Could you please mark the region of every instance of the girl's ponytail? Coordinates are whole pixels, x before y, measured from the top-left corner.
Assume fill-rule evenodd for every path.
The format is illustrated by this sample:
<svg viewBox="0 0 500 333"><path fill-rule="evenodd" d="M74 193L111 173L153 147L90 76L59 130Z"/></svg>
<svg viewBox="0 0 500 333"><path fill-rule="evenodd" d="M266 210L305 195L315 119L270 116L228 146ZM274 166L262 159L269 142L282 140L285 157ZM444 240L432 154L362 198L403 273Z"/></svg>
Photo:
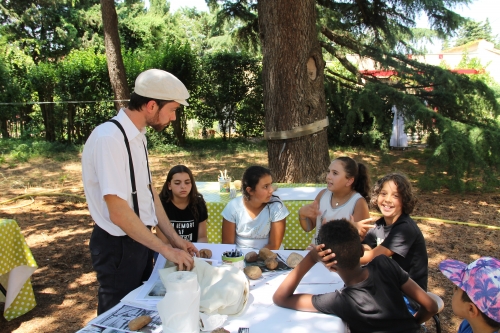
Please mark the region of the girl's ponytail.
<svg viewBox="0 0 500 333"><path fill-rule="evenodd" d="M343 164L345 172L348 178L354 178L354 182L351 186L352 189L359 193L365 198L367 202L370 202L370 185L371 181L369 175L367 167L363 163L358 163L353 159L347 156L337 157L336 160L340 160Z"/></svg>
<svg viewBox="0 0 500 333"><path fill-rule="evenodd" d="M361 194L366 200L368 202L370 202L370 184L371 182L369 174L367 167L363 164L362 163L358 163L358 174L353 185L354 190Z"/></svg>

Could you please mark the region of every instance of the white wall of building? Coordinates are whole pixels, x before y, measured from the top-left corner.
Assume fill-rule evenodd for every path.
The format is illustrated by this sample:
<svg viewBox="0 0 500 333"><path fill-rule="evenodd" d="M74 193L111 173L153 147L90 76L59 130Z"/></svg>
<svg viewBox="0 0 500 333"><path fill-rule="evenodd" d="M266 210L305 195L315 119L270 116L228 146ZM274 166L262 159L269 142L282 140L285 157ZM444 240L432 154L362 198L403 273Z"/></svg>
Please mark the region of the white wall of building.
<svg viewBox="0 0 500 333"><path fill-rule="evenodd" d="M444 64L448 69L458 69L458 65L461 61L464 54L467 54L468 59L477 58L485 68L486 72L488 72L495 81L500 84L500 50L494 48L494 44L484 40L479 40L459 47L444 50L438 53L432 53L420 56L413 56L413 59L431 65L440 66ZM361 58L357 55L348 55L347 58L350 62L358 66L360 71L367 70L382 70L379 63L374 62L372 59L365 58Z"/></svg>

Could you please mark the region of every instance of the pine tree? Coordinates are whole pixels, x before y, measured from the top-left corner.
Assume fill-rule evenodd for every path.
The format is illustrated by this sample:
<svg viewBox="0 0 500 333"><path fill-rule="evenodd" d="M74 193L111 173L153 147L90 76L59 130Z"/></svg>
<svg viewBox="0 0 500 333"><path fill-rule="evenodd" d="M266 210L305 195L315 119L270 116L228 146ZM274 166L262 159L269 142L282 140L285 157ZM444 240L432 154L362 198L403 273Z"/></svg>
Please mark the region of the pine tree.
<svg viewBox="0 0 500 333"><path fill-rule="evenodd" d="M313 23L318 34L308 37L316 39L338 66L325 69L324 78L327 84L327 100L320 101L316 107L321 108L323 103L340 108L329 114L330 123L342 123L340 133L352 137L361 135L363 144L387 145L391 118L390 109L394 105L404 113L405 120L431 134L434 154L429 163L429 177L443 177L443 171L455 181L454 190L464 190L463 178L473 170L490 170L494 173L481 171L485 180L495 179L500 163L500 145L498 123L499 106L492 91L482 81L410 59L407 55L416 53L409 43L414 36L412 30L417 16L425 12L436 35L443 38L457 29L465 20L447 7L450 3L440 0L427 1L421 0L410 1L396 0L375 1L367 0L347 1L315 0L317 18ZM294 37L281 29L288 27L279 23L300 20L305 11L296 11L295 15L283 9L268 13L263 11L271 9L267 1L238 0L234 1L206 0L214 9L218 3L222 5L219 15L221 20L235 17L245 21L246 25L260 28L253 36L259 35L264 56L263 63L263 74L264 84L278 73L289 73L288 79L300 86L302 80L292 74L304 71L304 63L284 61L279 68L269 68L265 54L270 46L266 44L266 37L270 35L286 38L283 43L294 43ZM353 54L374 61L395 74L390 80L382 80L375 76L361 72L347 57ZM282 127L279 118L268 119L268 112L286 112L279 105L280 95L289 96L289 91L275 90L275 96L267 97L264 89L265 98L279 101L273 105L265 104L266 118L266 129ZM273 55L282 59L294 58L293 48L288 47ZM322 154L312 157L301 155L307 152L299 152L297 159L313 160L316 165L324 163ZM277 22L274 29L263 31L260 19L270 26L269 21ZM305 48L303 41L296 37L295 51ZM306 179L299 176L277 180L302 181ZM301 104L302 113L308 113L308 105ZM276 151L269 159L271 163L281 151ZM302 101L308 100L308 93L303 92ZM302 33L300 29L293 32L298 38ZM300 120L295 120L295 126L305 124ZM319 74L323 81L321 66L317 66ZM321 65L322 59L315 59L316 65ZM285 148L288 141L284 140L281 147ZM287 168L285 162L277 168ZM460 0L453 4L468 2ZM342 93L340 99L333 99Z"/></svg>
<svg viewBox="0 0 500 333"><path fill-rule="evenodd" d="M483 39L493 43L497 43L497 36L493 35L490 23L488 19L484 23L472 20L468 20L459 28L456 40L455 42L455 46L459 46L481 39Z"/></svg>

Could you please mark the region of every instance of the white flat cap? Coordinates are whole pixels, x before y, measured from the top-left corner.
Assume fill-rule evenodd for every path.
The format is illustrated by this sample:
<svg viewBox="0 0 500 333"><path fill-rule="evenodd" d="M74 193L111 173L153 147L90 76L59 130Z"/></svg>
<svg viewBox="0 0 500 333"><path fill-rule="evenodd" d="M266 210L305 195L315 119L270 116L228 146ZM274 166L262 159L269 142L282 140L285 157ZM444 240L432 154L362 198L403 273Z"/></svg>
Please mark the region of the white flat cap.
<svg viewBox="0 0 500 333"><path fill-rule="evenodd" d="M189 105L186 100L190 96L184 84L176 77L170 73L159 69L151 69L143 72L136 78L135 83L134 92L140 96L163 100L172 100L187 106Z"/></svg>

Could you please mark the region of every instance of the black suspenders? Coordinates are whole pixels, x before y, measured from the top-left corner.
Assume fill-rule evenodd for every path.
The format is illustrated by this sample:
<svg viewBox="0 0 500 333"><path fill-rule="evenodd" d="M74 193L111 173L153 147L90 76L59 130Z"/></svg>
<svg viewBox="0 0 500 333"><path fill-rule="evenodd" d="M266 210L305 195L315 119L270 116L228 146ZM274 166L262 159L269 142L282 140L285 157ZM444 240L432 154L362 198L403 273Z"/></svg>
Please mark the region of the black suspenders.
<svg viewBox="0 0 500 333"><path fill-rule="evenodd" d="M134 211L138 217L140 217L136 186L135 175L133 164L128 138L122 126L118 121L114 119L107 120L113 123L119 128L122 133L124 137L124 141L127 149L129 160L130 177L131 181L132 191L132 197L133 201ZM143 141L143 143L146 157L148 176L150 184L149 188L152 196L153 201L154 203L154 197L151 186L151 178L148 159L147 151Z"/></svg>

